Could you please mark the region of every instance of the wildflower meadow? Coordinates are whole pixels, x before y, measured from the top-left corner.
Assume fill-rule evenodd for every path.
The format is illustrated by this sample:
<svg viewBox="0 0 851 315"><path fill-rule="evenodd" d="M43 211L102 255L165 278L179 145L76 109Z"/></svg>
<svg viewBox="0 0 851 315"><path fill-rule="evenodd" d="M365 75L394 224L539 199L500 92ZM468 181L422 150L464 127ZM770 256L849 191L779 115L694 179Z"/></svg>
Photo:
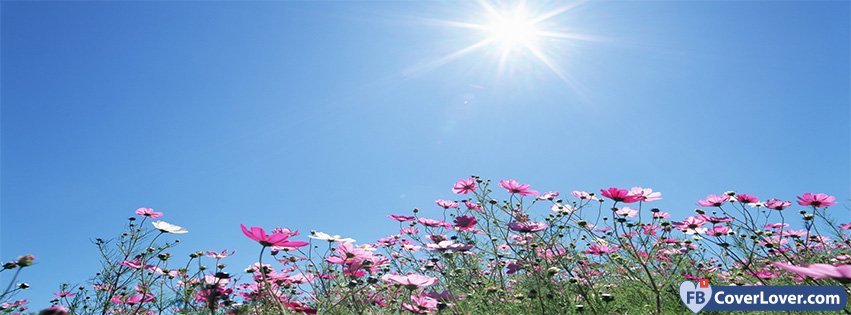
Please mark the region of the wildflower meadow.
<svg viewBox="0 0 851 315"><path fill-rule="evenodd" d="M256 252L238 254L256 256L256 263L246 266L230 266L227 259L235 253L226 249L186 253L180 246L180 238L192 237L191 228L166 221L167 214L148 208L138 208L124 224L124 232L112 239L98 238L94 244L103 263L85 283L63 283L48 308L39 314L496 314L680 314L687 312L679 299L678 286L682 281L708 279L712 284L746 286L775 285L840 285L851 291L851 221L834 196L808 192L794 198L762 198L746 193L727 191L696 201L693 215L676 218L653 204L664 195L650 188L607 188L597 191L541 192L513 179L493 181L474 176L457 181L443 198L410 212L387 215L386 237L365 242L324 232L292 230L275 222L246 222L237 226L246 238L232 241L256 243ZM3 271L16 274L2 294L2 314L22 314L27 312L27 301L15 298L25 285L15 283L30 273L36 257L24 255L3 265Z"/></svg>

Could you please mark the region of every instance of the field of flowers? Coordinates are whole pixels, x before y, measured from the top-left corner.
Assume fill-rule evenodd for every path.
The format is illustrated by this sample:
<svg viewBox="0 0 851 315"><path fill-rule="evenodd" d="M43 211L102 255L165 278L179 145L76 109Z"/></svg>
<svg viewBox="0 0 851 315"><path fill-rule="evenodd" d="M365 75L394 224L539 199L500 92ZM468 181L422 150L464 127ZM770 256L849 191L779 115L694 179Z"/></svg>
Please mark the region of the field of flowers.
<svg viewBox="0 0 851 315"><path fill-rule="evenodd" d="M316 231L300 232L281 227L241 225L246 241L257 243L257 263L235 270L224 264L233 252L227 250L190 253L172 254L180 242L174 237L189 232L182 227L160 220L165 214L141 207L126 223L126 230L115 239L96 239L103 266L86 284L63 285L50 306L40 314L397 314L416 313L467 314L680 314L688 312L679 299L678 287L681 281L708 278L713 285L842 285L848 290L851 283L851 219L847 209L827 210L837 204L835 197L819 193L802 193L794 202L775 198L764 200L752 195L729 191L697 201L698 209L691 215L680 219L652 206L663 195L648 188L606 188L597 193L574 191L570 194L537 191L512 179L495 183L475 176L457 181L451 191L458 197L438 200L427 210L389 215L388 236L369 243ZM3 265L3 272L15 273L1 297L0 314L28 313L27 301L15 298L27 285L19 282L36 258L28 254Z"/></svg>

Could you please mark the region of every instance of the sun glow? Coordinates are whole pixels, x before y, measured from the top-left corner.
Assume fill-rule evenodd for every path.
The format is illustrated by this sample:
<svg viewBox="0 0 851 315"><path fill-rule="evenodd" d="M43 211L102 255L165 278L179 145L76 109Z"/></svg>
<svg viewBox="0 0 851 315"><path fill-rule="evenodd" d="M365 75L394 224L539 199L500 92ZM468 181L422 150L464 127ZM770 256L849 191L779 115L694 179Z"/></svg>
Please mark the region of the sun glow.
<svg viewBox="0 0 851 315"><path fill-rule="evenodd" d="M480 51L494 58L496 69L500 75L508 72L526 71L533 70L527 67L536 63L548 69L561 79L571 85L574 85L557 61L567 55L564 44L580 40L596 40L590 36L559 30L563 28L563 20L553 19L582 4L582 1L576 1L564 6L547 9L521 1L512 6L499 5L483 0L478 1L480 9L478 18L468 21L435 20L441 25L471 30L481 35L481 39L433 61L411 68L409 72L416 72L437 67L474 52Z"/></svg>

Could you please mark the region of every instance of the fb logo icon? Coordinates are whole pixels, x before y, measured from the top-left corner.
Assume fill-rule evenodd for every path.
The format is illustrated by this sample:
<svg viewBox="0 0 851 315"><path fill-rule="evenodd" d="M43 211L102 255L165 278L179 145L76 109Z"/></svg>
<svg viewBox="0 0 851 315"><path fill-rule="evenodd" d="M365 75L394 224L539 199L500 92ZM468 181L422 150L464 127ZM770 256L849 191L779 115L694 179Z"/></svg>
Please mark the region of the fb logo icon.
<svg viewBox="0 0 851 315"><path fill-rule="evenodd" d="M706 279L701 279L699 288L693 282L687 281L683 282L680 287L680 296L682 301L692 312L696 313L700 311L709 301L712 291L711 287Z"/></svg>

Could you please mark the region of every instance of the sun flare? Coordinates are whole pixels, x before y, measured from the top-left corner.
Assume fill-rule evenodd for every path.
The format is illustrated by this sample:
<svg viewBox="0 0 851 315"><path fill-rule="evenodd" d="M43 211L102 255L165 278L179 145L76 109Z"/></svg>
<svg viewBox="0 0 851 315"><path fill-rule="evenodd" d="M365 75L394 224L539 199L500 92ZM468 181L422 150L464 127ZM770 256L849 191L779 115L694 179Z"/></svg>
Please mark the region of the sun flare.
<svg viewBox="0 0 851 315"><path fill-rule="evenodd" d="M485 31L490 40L501 48L503 53L510 53L510 51L535 45L538 38L538 30L533 19L529 17L526 11L523 7L518 7L511 11L502 13L498 13L489 20L485 26Z"/></svg>

